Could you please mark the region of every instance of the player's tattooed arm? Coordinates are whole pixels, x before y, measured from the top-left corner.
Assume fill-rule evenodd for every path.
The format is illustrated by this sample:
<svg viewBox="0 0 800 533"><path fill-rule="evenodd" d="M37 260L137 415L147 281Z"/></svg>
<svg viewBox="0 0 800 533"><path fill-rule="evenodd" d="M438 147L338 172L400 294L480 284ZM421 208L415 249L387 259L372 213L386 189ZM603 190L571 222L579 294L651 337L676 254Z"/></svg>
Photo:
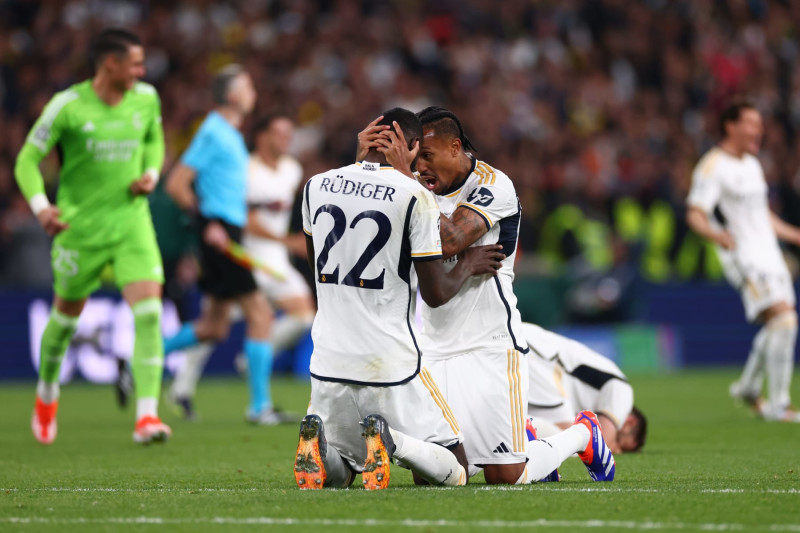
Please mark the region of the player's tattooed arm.
<svg viewBox="0 0 800 533"><path fill-rule="evenodd" d="M460 253L483 236L488 230L485 219L478 213L466 207L463 206L456 209L452 216L452 220L443 215L440 215L440 233L441 237L443 258L446 259Z"/></svg>

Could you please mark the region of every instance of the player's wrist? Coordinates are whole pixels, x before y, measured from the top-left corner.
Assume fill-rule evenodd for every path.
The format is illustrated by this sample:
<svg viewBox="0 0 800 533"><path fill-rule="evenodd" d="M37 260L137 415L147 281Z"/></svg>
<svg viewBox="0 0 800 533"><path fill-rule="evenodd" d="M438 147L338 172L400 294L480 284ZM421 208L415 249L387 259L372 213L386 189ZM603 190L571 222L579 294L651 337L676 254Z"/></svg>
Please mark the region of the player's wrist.
<svg viewBox="0 0 800 533"><path fill-rule="evenodd" d="M29 203L31 209L34 215L37 216L43 211L51 206L51 205L47 197L44 193L38 193L30 198Z"/></svg>
<svg viewBox="0 0 800 533"><path fill-rule="evenodd" d="M143 176L148 177L156 184L158 183L160 176L160 172L155 168L150 168L146 170L145 171Z"/></svg>

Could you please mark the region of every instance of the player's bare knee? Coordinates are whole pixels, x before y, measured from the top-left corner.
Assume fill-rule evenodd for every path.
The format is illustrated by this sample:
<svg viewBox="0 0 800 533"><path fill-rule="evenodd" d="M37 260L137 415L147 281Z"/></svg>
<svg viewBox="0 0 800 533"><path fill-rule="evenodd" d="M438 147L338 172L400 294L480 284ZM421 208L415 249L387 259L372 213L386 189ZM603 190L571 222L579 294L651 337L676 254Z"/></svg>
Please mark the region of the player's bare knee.
<svg viewBox="0 0 800 533"><path fill-rule="evenodd" d="M793 307L789 306L789 303L776 309L767 320L765 325L770 329L792 331L796 331L798 327L798 317L797 313Z"/></svg>
<svg viewBox="0 0 800 533"><path fill-rule="evenodd" d="M465 449L463 443L458 443L455 447L449 448L450 450L455 456L459 463L464 469L467 476L467 483L469 478L469 463L467 458Z"/></svg>
<svg viewBox="0 0 800 533"><path fill-rule="evenodd" d="M62 314L68 316L75 317L80 315L86 302L86 298L75 300L66 300L55 294L53 303L53 307Z"/></svg>
<svg viewBox="0 0 800 533"><path fill-rule="evenodd" d="M195 333L199 341L219 342L227 338L230 327L228 320L215 320L205 317L203 317L195 323Z"/></svg>
<svg viewBox="0 0 800 533"><path fill-rule="evenodd" d="M518 463L516 464L502 464L486 465L484 468L484 476L487 484L516 484L516 483L522 475L525 469L526 463Z"/></svg>

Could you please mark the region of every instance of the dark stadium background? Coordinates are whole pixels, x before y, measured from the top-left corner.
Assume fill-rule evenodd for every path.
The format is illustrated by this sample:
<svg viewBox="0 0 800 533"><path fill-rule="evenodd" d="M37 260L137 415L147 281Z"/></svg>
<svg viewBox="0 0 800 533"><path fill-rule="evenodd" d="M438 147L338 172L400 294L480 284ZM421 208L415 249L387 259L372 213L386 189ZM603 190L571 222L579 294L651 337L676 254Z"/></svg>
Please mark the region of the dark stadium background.
<svg viewBox="0 0 800 533"><path fill-rule="evenodd" d="M354 161L356 133L383 109L399 105L417 110L432 104L448 107L461 118L482 159L507 173L516 185L523 209L515 287L524 319L567 331L621 360L624 368L662 368L680 364L741 363L747 354L754 329L744 325L741 302L724 282L712 252L686 229L683 204L694 163L717 139L717 113L733 96L748 96L764 114L766 130L761 159L769 185L772 208L789 222L800 225L800 71L797 67L800 2L780 1L599 0L575 1L276 1L46 1L0 0L0 376L34 376L29 360L28 305L36 297L50 297L49 242L19 192L13 177L13 163L31 125L53 93L89 76L85 52L91 36L106 26L127 26L144 38L149 81L161 93L169 170L210 106L209 81L213 71L230 62L242 62L253 76L260 94L256 116L277 110L287 112L298 125L294 150L307 176ZM160 189L151 200L168 275L167 291L187 317L196 305L190 220L179 214ZM57 186L57 158L53 155L42 165L51 197ZM798 277L798 249L787 249L790 269Z"/></svg>

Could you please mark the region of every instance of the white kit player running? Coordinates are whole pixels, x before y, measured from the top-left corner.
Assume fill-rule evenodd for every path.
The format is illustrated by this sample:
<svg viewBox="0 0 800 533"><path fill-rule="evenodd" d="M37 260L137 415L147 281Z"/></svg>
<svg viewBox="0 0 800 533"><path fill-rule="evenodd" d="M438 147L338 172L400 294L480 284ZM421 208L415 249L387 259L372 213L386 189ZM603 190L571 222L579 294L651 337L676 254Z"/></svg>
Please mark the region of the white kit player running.
<svg viewBox="0 0 800 533"><path fill-rule="evenodd" d="M451 301L439 307L423 306L423 345L424 361L452 409L465 436L465 448L470 466L483 469L487 483L527 483L545 479L570 455L578 452L595 480L613 480L615 465L612 454L604 442L595 415L588 412L579 414L573 427L545 441L529 441L526 430L526 407L528 394L527 349L519 329L521 321L512 287L514 260L519 226L520 208L513 184L505 174L474 158L467 150L473 149L456 116L443 108L431 107L419 112L424 134L417 162L420 182L437 196L441 213L441 231L443 255L449 268L457 267L462 259L458 255L473 245L499 244L505 256L497 277L471 277ZM362 144L387 142L376 125L361 132Z"/></svg>
<svg viewBox="0 0 800 533"><path fill-rule="evenodd" d="M280 114L272 114L258 121L254 128L255 148L249 159L247 182L248 219L243 238L243 246L257 259L279 274L282 279L259 271L253 272L257 285L273 306L285 312L273 322L271 340L275 354L290 348L310 329L315 313L314 303L306 281L290 262L290 254L305 257L305 242L302 235L289 235L289 227L296 194L302 180L302 166L288 152L292 141L294 126L290 118ZM214 345L205 343L186 351L186 359L178 371L171 389L171 398L182 410L185 418L194 418L193 400L197 384ZM251 421L265 426L284 422L294 422L298 419L273 408L257 414ZM241 314L236 308L234 314Z"/></svg>
<svg viewBox="0 0 800 533"><path fill-rule="evenodd" d="M388 166L381 150L372 148L361 162L313 176L303 191L303 228L306 234L309 263L315 274L319 308L312 330L314 349L311 360L311 398L307 415L301 423L294 478L301 489L350 486L356 472L362 472L364 488L372 490L388 487L392 457L431 484L462 485L468 480L460 430L446 401L423 366L410 310L415 297L411 287L411 267L415 266L423 299L434 307L450 300L470 275L492 275L500 265L499 246L476 248L447 274L441 258L441 245L438 229L439 215L434 197L417 182ZM420 122L412 112L397 108L384 113L384 124L393 124L400 137L411 139L405 150L417 145L422 135Z"/></svg>
<svg viewBox="0 0 800 533"><path fill-rule="evenodd" d="M521 330L524 341L530 349L529 364L530 388L527 411L540 438L545 438L569 427L576 414L583 410L590 410L596 413L606 441L614 454L641 450L646 438L646 420L641 412L634 407L633 388L618 366L612 361L581 343L529 323L522 323Z"/></svg>
<svg viewBox="0 0 800 533"><path fill-rule="evenodd" d="M740 102L732 105L722 113L720 124L723 140L701 158L694 171L688 200L687 223L699 235L714 242L727 279L741 293L747 321L764 325L754 339L742 376L730 386L730 394L736 399L750 404L763 419L800 422L800 414L791 406L790 393L797 328L796 300L791 278L779 247L778 239L800 245L800 229L782 221L770 210L767 197L768 189L762 168L756 156L763 136L763 126L760 112L748 103ZM760 397L765 374L767 381L767 402L762 402Z"/></svg>

